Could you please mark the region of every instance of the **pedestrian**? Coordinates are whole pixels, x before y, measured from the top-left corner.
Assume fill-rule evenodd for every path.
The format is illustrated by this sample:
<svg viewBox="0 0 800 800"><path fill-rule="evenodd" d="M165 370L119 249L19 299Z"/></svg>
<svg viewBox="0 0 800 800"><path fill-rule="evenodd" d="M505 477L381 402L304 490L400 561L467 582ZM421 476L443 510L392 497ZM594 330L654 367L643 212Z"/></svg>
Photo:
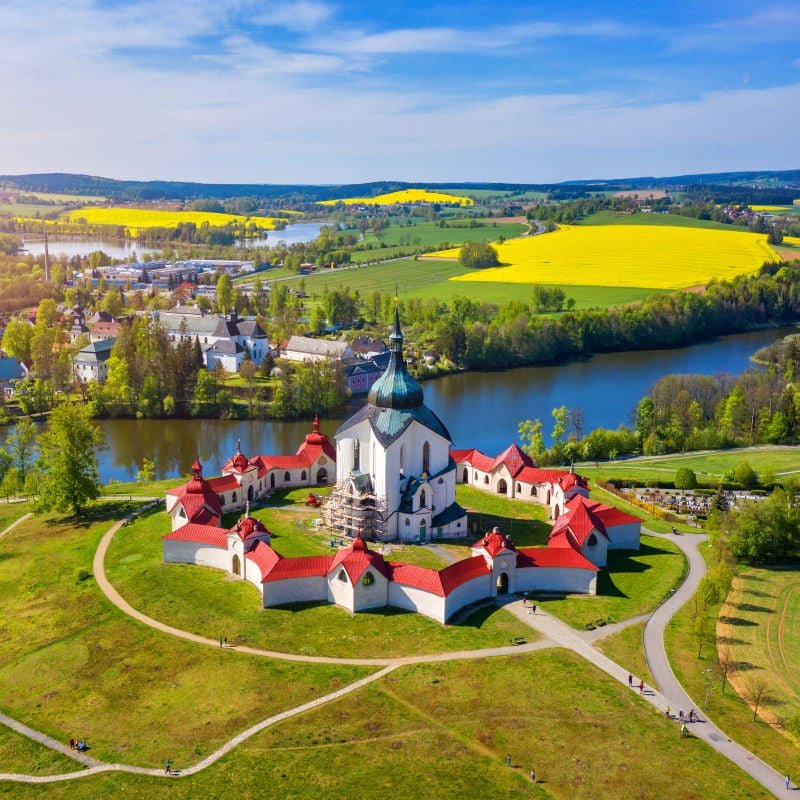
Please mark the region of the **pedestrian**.
<svg viewBox="0 0 800 800"><path fill-rule="evenodd" d="M695 718L695 712L693 708L689 710L688 718L689 716L689 722L694 722Z"/></svg>
<svg viewBox="0 0 800 800"><path fill-rule="evenodd" d="M665 715L667 719L670 719L671 717L670 711L670 707L668 706L667 705Z"/></svg>
<svg viewBox="0 0 800 800"><path fill-rule="evenodd" d="M512 758L510 754L509 753L506 757L505 762L507 767L511 767L512 765Z"/></svg>
<svg viewBox="0 0 800 800"><path fill-rule="evenodd" d="M537 608L535 603L533 603L532 606L532 612L535 616L536 611L536 607Z"/></svg>
<svg viewBox="0 0 800 800"><path fill-rule="evenodd" d="M680 722L684 722L684 714L682 709L679 709L679 718Z"/></svg>
<svg viewBox="0 0 800 800"><path fill-rule="evenodd" d="M171 774L172 770L171 769L171 761L170 759L166 759L165 764L165 774Z"/></svg>
<svg viewBox="0 0 800 800"><path fill-rule="evenodd" d="M530 773L530 779L534 784L536 781L536 777L535 770L531 768Z"/></svg>
<svg viewBox="0 0 800 800"><path fill-rule="evenodd" d="M787 774L785 777L785 787L788 791L790 789L791 783L790 776Z"/></svg>
<svg viewBox="0 0 800 800"><path fill-rule="evenodd" d="M643 680L640 680L639 687L640 694L643 694L644 688L644 684Z"/></svg>
<svg viewBox="0 0 800 800"><path fill-rule="evenodd" d="M225 647L227 647L228 641L226 636L224 637L223 638L223 643Z"/></svg>
<svg viewBox="0 0 800 800"><path fill-rule="evenodd" d="M682 723L680 727L680 734L683 739L687 736L687 731L686 724Z"/></svg>
<svg viewBox="0 0 800 800"><path fill-rule="evenodd" d="M69 741L70 748L74 750L75 748L75 742L74 738L70 738Z"/></svg>
<svg viewBox="0 0 800 800"><path fill-rule="evenodd" d="M223 638L221 635L219 638L219 647L222 648L223 646Z"/></svg>
<svg viewBox="0 0 800 800"><path fill-rule="evenodd" d="M633 678L632 674L629 673L628 678L628 682L629 688L632 688Z"/></svg>

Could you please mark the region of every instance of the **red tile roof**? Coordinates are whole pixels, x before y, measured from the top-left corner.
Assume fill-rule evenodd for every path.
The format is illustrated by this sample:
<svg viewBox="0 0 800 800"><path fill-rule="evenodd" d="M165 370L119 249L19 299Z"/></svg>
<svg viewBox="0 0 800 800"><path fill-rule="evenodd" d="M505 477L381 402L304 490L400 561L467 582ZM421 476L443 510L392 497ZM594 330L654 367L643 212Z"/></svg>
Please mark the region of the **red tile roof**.
<svg viewBox="0 0 800 800"><path fill-rule="evenodd" d="M219 492L238 489L240 485L234 475L222 475L224 476L208 479L207 482L212 490Z"/></svg>
<svg viewBox="0 0 800 800"><path fill-rule="evenodd" d="M268 545L261 541L257 541L254 547L244 557L251 561L260 569L262 583L270 573L282 559L280 555Z"/></svg>
<svg viewBox="0 0 800 800"><path fill-rule="evenodd" d="M371 550L360 536L357 536L350 545L339 550L333 558L330 568L330 572L342 565L353 584L360 579L366 570L371 566L387 578L389 577L389 571L382 555Z"/></svg>
<svg viewBox="0 0 800 800"><path fill-rule="evenodd" d="M475 451L474 447L469 449L451 449L450 454L455 463L470 462L471 458Z"/></svg>
<svg viewBox="0 0 800 800"><path fill-rule="evenodd" d="M481 539L476 542L472 545L472 549L481 548L491 557L493 558L505 550L515 552L516 548L509 537L500 533L496 527L494 530L488 533Z"/></svg>
<svg viewBox="0 0 800 800"><path fill-rule="evenodd" d="M270 535L270 532L263 523L250 516L246 516L238 520L230 532L236 533L243 541L253 536L261 534Z"/></svg>
<svg viewBox="0 0 800 800"><path fill-rule="evenodd" d="M446 596L452 593L458 587L471 580L485 575L489 573L488 564L483 556L475 556L455 563L439 571L440 578L445 595Z"/></svg>
<svg viewBox="0 0 800 800"><path fill-rule="evenodd" d="M441 597L446 596L439 571L414 565L399 563L391 563L388 565L391 580L397 583L423 590Z"/></svg>
<svg viewBox="0 0 800 800"><path fill-rule="evenodd" d="M517 568L545 567L568 568L578 568L599 571L599 567L593 564L577 551L570 546L565 549L550 546L537 548L523 548L517 553Z"/></svg>
<svg viewBox="0 0 800 800"><path fill-rule="evenodd" d="M508 448L493 459L495 468L501 466L506 466L513 479L524 467L531 467L535 466L530 456L523 452L514 441Z"/></svg>
<svg viewBox="0 0 800 800"><path fill-rule="evenodd" d="M280 580L313 577L323 577L327 575L330 569L333 556L307 556L309 557L281 558L263 579L264 583Z"/></svg>
<svg viewBox="0 0 800 800"><path fill-rule="evenodd" d="M227 549L227 532L218 527L211 526L192 523L187 524L170 533L163 536L162 540L183 541L193 542Z"/></svg>
<svg viewBox="0 0 800 800"><path fill-rule="evenodd" d="M569 474L568 472L561 470L556 470L540 468L531 466L532 467L525 467L518 473L517 480L522 482L534 484L551 483L558 483L560 479Z"/></svg>

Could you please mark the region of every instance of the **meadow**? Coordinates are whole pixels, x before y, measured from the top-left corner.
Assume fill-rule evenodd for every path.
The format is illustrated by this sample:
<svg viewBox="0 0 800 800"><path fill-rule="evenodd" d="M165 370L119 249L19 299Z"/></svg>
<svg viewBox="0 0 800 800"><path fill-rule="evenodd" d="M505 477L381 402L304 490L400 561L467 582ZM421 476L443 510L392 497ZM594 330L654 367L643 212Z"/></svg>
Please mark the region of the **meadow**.
<svg viewBox="0 0 800 800"><path fill-rule="evenodd" d="M469 197L438 192L421 189L406 189L371 197L358 197L337 199L317 202L320 205L333 206L339 203L346 205L389 205L419 203L457 204L463 207L473 206L474 201Z"/></svg>
<svg viewBox="0 0 800 800"><path fill-rule="evenodd" d="M245 226L253 225L259 230L274 230L279 219L274 217L245 216L211 212L189 211L174 211L154 209L143 209L124 207L107 207L91 206L69 211L62 216L63 220L72 223L83 221L91 225L105 225L125 227L133 237L139 230L155 227L175 228L180 223L192 222L199 226L206 224L213 226L224 226L228 225Z"/></svg>
<svg viewBox="0 0 800 800"><path fill-rule="evenodd" d="M500 261L507 266L478 270L452 278L455 283L557 284L562 286L583 285L615 287L643 287L673 290L702 285L713 279L726 280L742 274L755 273L764 261L775 261L779 258L767 243L766 235L734 231L701 230L682 226L635 225L625 226L602 225L598 226L563 226L551 233L508 241L497 246ZM457 259L458 249L436 253L437 258Z"/></svg>

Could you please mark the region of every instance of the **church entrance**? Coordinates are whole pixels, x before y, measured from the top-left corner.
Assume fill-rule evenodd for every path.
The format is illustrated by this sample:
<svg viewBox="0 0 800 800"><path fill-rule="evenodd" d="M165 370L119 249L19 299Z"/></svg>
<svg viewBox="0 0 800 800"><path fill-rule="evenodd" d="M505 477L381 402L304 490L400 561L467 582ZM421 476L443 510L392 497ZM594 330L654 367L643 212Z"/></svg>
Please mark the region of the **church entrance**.
<svg viewBox="0 0 800 800"><path fill-rule="evenodd" d="M426 521L421 519L419 529L419 541L426 541L427 535Z"/></svg>
<svg viewBox="0 0 800 800"><path fill-rule="evenodd" d="M497 581L497 594L504 594L508 593L509 589L509 581L507 573L503 572L498 576Z"/></svg>
<svg viewBox="0 0 800 800"><path fill-rule="evenodd" d="M252 501L254 498L254 490L252 485L251 484L248 488L247 493L247 497L248 501Z"/></svg>
<svg viewBox="0 0 800 800"><path fill-rule="evenodd" d="M322 485L327 484L328 480L328 476L326 468L320 468L317 473L316 482L318 485Z"/></svg>
<svg viewBox="0 0 800 800"><path fill-rule="evenodd" d="M241 576L241 565L239 555L234 553L232 561L232 573L237 576Z"/></svg>
<svg viewBox="0 0 800 800"><path fill-rule="evenodd" d="M502 494L507 494L508 490L506 480L501 478L497 484L497 493Z"/></svg>

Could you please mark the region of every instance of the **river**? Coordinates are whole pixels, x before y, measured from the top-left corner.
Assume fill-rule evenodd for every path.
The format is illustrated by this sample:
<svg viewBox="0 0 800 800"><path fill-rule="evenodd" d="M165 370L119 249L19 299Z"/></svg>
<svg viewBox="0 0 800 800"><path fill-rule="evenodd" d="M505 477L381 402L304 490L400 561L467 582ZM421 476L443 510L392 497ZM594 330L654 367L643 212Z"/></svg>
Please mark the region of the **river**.
<svg viewBox="0 0 800 800"><path fill-rule="evenodd" d="M631 412L640 398L657 379L666 373L739 373L747 367L750 354L794 329L774 329L730 336L683 349L605 354L556 366L527 367L501 372L452 375L423 383L426 404L437 413L449 429L456 448L476 447L492 456L506 447L516 436L517 423L524 418L541 418L547 432L552 426L551 408L564 405L583 409L586 432L598 426L613 427L630 422ZM214 475L234 451L239 438L247 455L293 453L311 427L309 421L143 420L100 420L108 447L100 456L101 480L133 480L145 456L154 459L158 478L186 475L196 455L206 465L206 474ZM362 398L351 402L349 410L332 419L323 420L322 431L332 435L343 420L366 400Z"/></svg>
<svg viewBox="0 0 800 800"><path fill-rule="evenodd" d="M141 257L146 253L151 252L159 247L147 247L135 240L113 239L108 240L76 238L49 238L48 247L49 253L54 256L64 254L69 257L76 255L85 256L94 251L101 250L114 259L128 260L134 257ZM285 229L273 231L261 238L238 240L235 245L242 248L261 247L273 247L282 242L288 245L313 241L318 237L322 223L304 222L288 225ZM25 252L34 255L42 255L44 251L44 244L37 235L36 240L23 238Z"/></svg>

